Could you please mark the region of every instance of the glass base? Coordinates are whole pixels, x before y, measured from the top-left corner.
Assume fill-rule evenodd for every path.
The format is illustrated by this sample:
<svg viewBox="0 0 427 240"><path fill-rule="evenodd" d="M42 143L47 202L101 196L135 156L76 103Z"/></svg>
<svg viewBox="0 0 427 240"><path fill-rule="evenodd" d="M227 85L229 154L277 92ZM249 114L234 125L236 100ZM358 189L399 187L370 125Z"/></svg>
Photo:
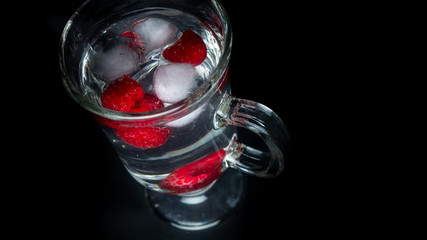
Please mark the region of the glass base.
<svg viewBox="0 0 427 240"><path fill-rule="evenodd" d="M239 172L234 170L228 169L217 181L203 189L190 193L175 195L166 194L153 191L146 189L146 196L152 210L162 219L174 227L185 230L203 230L217 225L232 215L232 214L246 193L246 178Z"/></svg>

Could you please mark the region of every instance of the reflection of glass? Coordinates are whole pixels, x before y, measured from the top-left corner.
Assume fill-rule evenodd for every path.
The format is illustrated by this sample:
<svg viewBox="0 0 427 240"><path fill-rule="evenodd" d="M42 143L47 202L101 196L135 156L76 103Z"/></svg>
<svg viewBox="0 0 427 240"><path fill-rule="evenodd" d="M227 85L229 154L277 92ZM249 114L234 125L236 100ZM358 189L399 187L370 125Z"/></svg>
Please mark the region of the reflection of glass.
<svg viewBox="0 0 427 240"><path fill-rule="evenodd" d="M92 112L114 147L129 173L140 183L152 191L147 191L147 199L157 214L176 227L193 230L202 229L216 225L228 215L237 205L244 192L244 181L239 171L225 170L232 168L260 177L275 177L284 168L284 156L288 142L285 128L281 120L273 111L261 104L231 96L228 79L228 68L232 39L230 23L224 9L215 0L199 1L173 1L89 0L82 5L68 22L61 37L60 62L64 85L72 97L82 106ZM105 92L118 81L133 81L145 92L144 99L154 96L158 107L153 110L115 111L105 107L103 97ZM165 55L166 51L179 43L188 32L201 38L206 48L206 54L201 61L179 62ZM236 127L246 128L258 135L265 143L268 148L267 152L250 147L238 141ZM180 81L168 95L158 86L171 87L174 83ZM190 46L197 46L194 36L190 36L192 40ZM181 58L180 51L172 56ZM191 77L190 85L185 86Z"/></svg>

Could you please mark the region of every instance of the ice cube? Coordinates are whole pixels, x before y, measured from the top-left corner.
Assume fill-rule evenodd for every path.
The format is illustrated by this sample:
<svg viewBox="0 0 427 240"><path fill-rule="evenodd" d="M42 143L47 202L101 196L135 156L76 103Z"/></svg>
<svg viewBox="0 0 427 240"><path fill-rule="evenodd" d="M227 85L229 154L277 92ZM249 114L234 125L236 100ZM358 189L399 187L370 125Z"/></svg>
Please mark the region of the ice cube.
<svg viewBox="0 0 427 240"><path fill-rule="evenodd" d="M196 119L200 114L202 111L203 113L206 103L204 104L192 112L182 117L168 123L166 125L170 127L182 127L187 125L192 122L196 120Z"/></svg>
<svg viewBox="0 0 427 240"><path fill-rule="evenodd" d="M196 88L197 84L196 80L197 76L196 68L190 64L185 63L183 64L175 64L162 65L157 68L153 76L153 89L158 98L164 102L169 103L175 103L185 98Z"/></svg>
<svg viewBox="0 0 427 240"><path fill-rule="evenodd" d="M171 43L175 40L177 31L177 27L172 23L167 20L161 18L151 17L144 20L134 25L134 32L139 35L143 42L144 42L146 51L149 52L156 48L164 46L167 44Z"/></svg>
<svg viewBox="0 0 427 240"><path fill-rule="evenodd" d="M104 80L108 81L116 79L124 75L130 74L137 69L138 59L138 54L130 48L126 44L122 44L106 51L101 50L95 53L94 57L95 67L94 72L100 77Z"/></svg>

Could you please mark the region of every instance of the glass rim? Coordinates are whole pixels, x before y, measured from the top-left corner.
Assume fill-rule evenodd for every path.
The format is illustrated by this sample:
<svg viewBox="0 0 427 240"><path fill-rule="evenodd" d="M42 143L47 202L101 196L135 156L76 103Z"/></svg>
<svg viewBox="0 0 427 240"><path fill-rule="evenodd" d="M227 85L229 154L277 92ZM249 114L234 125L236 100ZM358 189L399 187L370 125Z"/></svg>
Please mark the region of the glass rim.
<svg viewBox="0 0 427 240"><path fill-rule="evenodd" d="M186 98L168 106L157 110L146 112L124 112L116 111L105 108L100 105L89 100L78 91L70 81L70 77L66 67L64 50L69 31L73 24L73 19L79 16L79 11L87 5L87 3L94 0L87 0L82 4L70 18L65 26L60 38L60 42L59 61L63 84L72 98L88 111L99 116L113 120L128 121L138 121L147 120L154 121L167 118L167 122L171 121L181 116L182 113L188 114L204 103L205 99L209 99L220 87L221 78L226 72L231 54L232 42L232 34L230 20L223 6L216 0L208 0L216 8L218 17L221 20L223 32L223 49L217 65L209 75L207 80ZM188 111L189 108L193 110Z"/></svg>

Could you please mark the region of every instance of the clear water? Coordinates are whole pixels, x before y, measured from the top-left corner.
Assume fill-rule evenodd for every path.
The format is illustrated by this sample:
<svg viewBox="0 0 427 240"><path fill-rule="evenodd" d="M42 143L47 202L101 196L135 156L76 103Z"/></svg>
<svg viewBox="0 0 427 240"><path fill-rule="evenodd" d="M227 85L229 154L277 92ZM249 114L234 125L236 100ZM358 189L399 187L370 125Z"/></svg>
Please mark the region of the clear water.
<svg viewBox="0 0 427 240"><path fill-rule="evenodd" d="M204 62L196 67L198 74L199 86L206 79L217 64L221 54L221 44L217 39L219 35L214 35L211 30L204 25L198 18L180 11L168 9L153 9L149 10L146 9L131 13L116 23L111 25L100 34L97 38L93 39L82 59L82 68L81 79L86 87L85 91L90 99L99 103L100 96L108 83L114 79L106 79L102 77L102 74L97 67L96 58L97 54L111 50L121 45L125 45L129 42L129 38L119 36L123 33L132 29L134 23L150 18L162 18L174 23L178 27L177 38L184 31L189 29L201 36L207 47L207 56ZM172 43L143 54L142 56L138 56L136 66L131 68L133 70L122 72L125 74L138 81L146 92L151 92L152 88L152 75L159 65L168 64L162 55L163 50L173 44Z"/></svg>
<svg viewBox="0 0 427 240"><path fill-rule="evenodd" d="M169 126L172 130L172 134L164 145L150 149L138 148L128 144L118 137L112 129L102 126L104 131L113 144L126 168L137 181L149 188L159 191L163 191L157 184L176 169L213 153L222 148L227 148L235 132L234 128L226 127L214 131L212 122L215 111L224 91L229 91L228 83L222 91L215 95L206 103L188 115L187 122L184 126ZM150 18L161 18L171 22L178 28L176 39L178 39L181 33L189 29L201 36L207 47L207 57L202 64L196 66L197 76L197 84L201 85L207 78L218 62L221 54L221 35L215 33L197 18L183 12L169 9L146 9L142 11L136 11L128 14L119 21L105 29L91 42L81 61L81 77L88 98L100 105L100 97L108 83L112 81L98 64L100 53L107 52L118 47L128 45L130 39L119 35L132 29L135 23ZM131 53L131 59L119 59L118 62L126 62L127 65L131 62L130 66L123 66L123 73L136 80L140 83L145 92L152 93L152 77L158 66L169 63L162 57L162 51L174 42L141 54Z"/></svg>

